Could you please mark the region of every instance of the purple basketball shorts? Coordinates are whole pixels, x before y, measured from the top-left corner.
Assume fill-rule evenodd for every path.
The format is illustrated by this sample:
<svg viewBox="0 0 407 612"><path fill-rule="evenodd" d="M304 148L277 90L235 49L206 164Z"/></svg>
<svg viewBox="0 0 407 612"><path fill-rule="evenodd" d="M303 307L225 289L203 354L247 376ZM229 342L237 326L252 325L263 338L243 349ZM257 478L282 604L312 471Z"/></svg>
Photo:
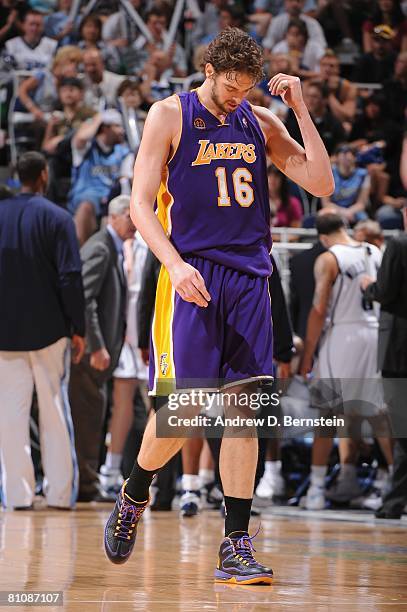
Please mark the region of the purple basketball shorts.
<svg viewBox="0 0 407 612"><path fill-rule="evenodd" d="M270 298L267 277L252 276L197 256L187 256L184 260L197 269L204 279L211 300L206 308L184 301L175 291L171 284L167 270L162 266L158 282L151 338L149 382L151 395L165 395L176 390L196 389L219 390L226 386L256 380L270 381L273 377L273 342Z"/></svg>

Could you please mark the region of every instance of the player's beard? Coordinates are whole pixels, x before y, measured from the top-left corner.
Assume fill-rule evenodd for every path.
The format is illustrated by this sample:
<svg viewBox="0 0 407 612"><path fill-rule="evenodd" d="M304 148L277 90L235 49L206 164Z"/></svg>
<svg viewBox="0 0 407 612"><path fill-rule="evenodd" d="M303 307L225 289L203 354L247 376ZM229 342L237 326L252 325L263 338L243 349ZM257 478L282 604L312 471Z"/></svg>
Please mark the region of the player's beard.
<svg viewBox="0 0 407 612"><path fill-rule="evenodd" d="M212 101L220 111L226 115L233 111L228 110L220 101L216 84L216 81L214 81L212 87L211 93L211 97Z"/></svg>

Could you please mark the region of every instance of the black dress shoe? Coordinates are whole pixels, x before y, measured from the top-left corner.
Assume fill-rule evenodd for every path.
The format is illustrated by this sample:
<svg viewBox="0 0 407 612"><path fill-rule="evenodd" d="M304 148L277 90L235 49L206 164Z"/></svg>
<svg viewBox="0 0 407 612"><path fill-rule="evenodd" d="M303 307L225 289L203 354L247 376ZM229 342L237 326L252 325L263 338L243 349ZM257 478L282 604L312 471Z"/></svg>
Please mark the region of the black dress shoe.
<svg viewBox="0 0 407 612"><path fill-rule="evenodd" d="M12 509L15 511L29 511L34 510L34 507L32 503L31 505L27 506L16 506Z"/></svg>
<svg viewBox="0 0 407 612"><path fill-rule="evenodd" d="M376 518L381 519L387 519L400 520L402 515L402 512L392 511L388 511L384 508L380 508L380 509L376 511L375 516Z"/></svg>
<svg viewBox="0 0 407 612"><path fill-rule="evenodd" d="M97 490L95 491L84 491L79 493L77 500L79 502L111 502L116 500L116 496L113 496L108 494L102 490Z"/></svg>

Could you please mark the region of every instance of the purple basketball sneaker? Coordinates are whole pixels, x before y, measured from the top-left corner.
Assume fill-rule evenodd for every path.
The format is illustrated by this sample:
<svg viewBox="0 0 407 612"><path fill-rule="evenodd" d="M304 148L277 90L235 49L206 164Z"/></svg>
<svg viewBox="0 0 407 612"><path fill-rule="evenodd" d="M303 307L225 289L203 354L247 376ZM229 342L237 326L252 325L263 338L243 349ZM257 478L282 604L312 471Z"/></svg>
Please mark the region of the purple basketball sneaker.
<svg viewBox="0 0 407 612"><path fill-rule="evenodd" d="M273 579L273 572L271 568L263 566L254 559L253 554L254 548L250 537L247 532L234 532L222 540L220 547L217 567L214 576L216 582L240 584L244 585L253 584L271 584Z"/></svg>

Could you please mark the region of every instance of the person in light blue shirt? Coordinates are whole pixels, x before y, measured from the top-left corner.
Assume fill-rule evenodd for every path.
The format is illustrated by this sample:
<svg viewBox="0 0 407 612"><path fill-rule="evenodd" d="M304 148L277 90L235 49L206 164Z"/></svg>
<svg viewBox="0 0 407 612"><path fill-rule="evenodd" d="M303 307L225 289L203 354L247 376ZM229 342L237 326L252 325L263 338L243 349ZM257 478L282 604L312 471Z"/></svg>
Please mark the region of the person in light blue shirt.
<svg viewBox="0 0 407 612"><path fill-rule="evenodd" d="M321 198L323 207L335 208L340 215L345 218L348 223L352 225L367 218L366 208L369 202L370 186L370 178L366 169L357 167L355 151L350 146L345 144L338 147L336 151L336 161L332 169L335 182L335 191L329 198L325 197Z"/></svg>
<svg viewBox="0 0 407 612"><path fill-rule="evenodd" d="M130 153L128 146L124 142L124 132L120 113L113 108L96 115L89 121L82 124L72 139L72 155L73 159L72 186L68 200L68 210L73 214L79 242L81 246L97 229L97 220L103 215L103 206L106 202L113 184L123 175L123 166Z"/></svg>

